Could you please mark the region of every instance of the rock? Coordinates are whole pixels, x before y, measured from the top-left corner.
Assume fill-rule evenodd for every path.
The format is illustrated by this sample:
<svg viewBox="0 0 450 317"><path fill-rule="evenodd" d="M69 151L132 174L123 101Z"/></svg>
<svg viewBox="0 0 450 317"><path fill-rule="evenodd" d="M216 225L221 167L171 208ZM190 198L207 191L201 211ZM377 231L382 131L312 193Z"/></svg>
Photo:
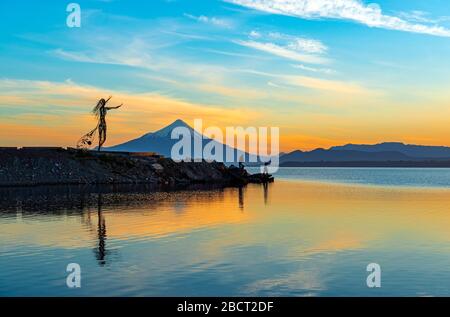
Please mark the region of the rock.
<svg viewBox="0 0 450 317"><path fill-rule="evenodd" d="M44 149L37 151L21 149L0 150L0 160L2 167L2 173L0 173L0 186L20 186L54 184L134 184L138 183L153 184L181 185L214 183L224 185L244 185L250 183L256 183L273 182L273 177L261 174L255 175L249 175L246 170L233 167L226 167L223 163L191 162L177 163L170 159L164 158L153 158L116 155L109 153L102 155L102 153L88 151Z"/></svg>
<svg viewBox="0 0 450 317"><path fill-rule="evenodd" d="M154 167L152 168L158 171L162 171L164 170L163 166L159 165L161 164L155 163L150 166Z"/></svg>

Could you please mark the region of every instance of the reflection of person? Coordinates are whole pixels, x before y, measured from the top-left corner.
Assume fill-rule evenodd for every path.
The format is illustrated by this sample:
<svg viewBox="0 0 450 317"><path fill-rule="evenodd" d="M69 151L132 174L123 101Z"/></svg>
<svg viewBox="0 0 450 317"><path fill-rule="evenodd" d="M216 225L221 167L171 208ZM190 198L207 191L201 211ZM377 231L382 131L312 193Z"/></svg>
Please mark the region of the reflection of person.
<svg viewBox="0 0 450 317"><path fill-rule="evenodd" d="M268 202L268 188L269 184L266 182L264 182L263 184L264 198L264 202L266 206Z"/></svg>
<svg viewBox="0 0 450 317"><path fill-rule="evenodd" d="M102 210L102 206L103 202L102 198L102 194L99 193L98 198L98 227L97 232L98 230L98 240L97 259L100 265L102 265L102 266L106 264L105 255L106 257L106 224L104 216Z"/></svg>
<svg viewBox="0 0 450 317"><path fill-rule="evenodd" d="M116 107L106 107L106 105L112 97L110 97L106 100L101 98L92 112L98 117L98 122L97 127L81 138L77 146L78 148L82 148L87 146L91 146L97 129L99 133L99 142L98 151L100 151L102 147L106 140L107 135L107 131L106 116L108 111L120 108L123 104Z"/></svg>
<svg viewBox="0 0 450 317"><path fill-rule="evenodd" d="M238 195L239 201L239 207L240 209L244 209L244 197L243 188L241 187L239 187L238 191L239 197Z"/></svg>

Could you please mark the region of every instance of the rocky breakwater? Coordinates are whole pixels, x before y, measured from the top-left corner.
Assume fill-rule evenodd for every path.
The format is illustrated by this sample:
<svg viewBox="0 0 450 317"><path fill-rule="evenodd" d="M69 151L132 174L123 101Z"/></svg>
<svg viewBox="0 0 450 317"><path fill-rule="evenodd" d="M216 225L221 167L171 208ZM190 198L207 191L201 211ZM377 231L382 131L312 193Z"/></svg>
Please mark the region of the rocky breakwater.
<svg viewBox="0 0 450 317"><path fill-rule="evenodd" d="M134 184L177 185L202 184L244 185L250 183L256 183L273 182L273 176L260 174L252 175L245 170L234 167L227 167L223 163L193 162L185 162L177 163L170 159L149 153L134 153L82 151L73 149L53 148L0 148L0 186L24 186L70 184Z"/></svg>

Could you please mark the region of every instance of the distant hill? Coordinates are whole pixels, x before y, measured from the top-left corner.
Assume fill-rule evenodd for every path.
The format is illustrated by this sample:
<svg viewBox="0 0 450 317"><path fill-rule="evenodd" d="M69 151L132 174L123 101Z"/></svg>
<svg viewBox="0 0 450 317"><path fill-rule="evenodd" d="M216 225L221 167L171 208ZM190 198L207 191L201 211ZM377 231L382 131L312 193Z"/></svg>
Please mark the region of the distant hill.
<svg viewBox="0 0 450 317"><path fill-rule="evenodd" d="M291 153L283 155L281 158L281 162L289 162L296 161L307 162L330 161L338 162L349 161L388 161L415 160L415 159L401 153L392 151L373 152L369 152L350 150L333 150L317 149L309 152L295 151Z"/></svg>
<svg viewBox="0 0 450 317"><path fill-rule="evenodd" d="M372 152L384 152L388 151L401 153L408 156L416 158L450 158L450 147L438 146L434 146L412 145L396 142L388 142L372 145L364 145L348 144L348 145L332 147L330 150L358 151L374 153Z"/></svg>
<svg viewBox="0 0 450 317"><path fill-rule="evenodd" d="M111 147L104 149L110 151L137 152L155 152L166 157L171 157L171 153L172 147L180 140L171 140L171 134L174 129L180 127L187 128L191 133L192 138L191 141L191 146L192 152L190 156L185 158L188 159L194 158L194 136L202 137L200 133L196 131L185 122L182 120L177 120L169 125L155 132L148 133L136 139ZM203 137L203 148L208 144L212 142L223 149L223 158L218 162L225 162L226 150L233 151L234 155L234 161L226 163L237 165L241 155L243 155L246 162L248 162L249 153L244 153L211 139ZM212 159L209 157L204 157L204 159Z"/></svg>
<svg viewBox="0 0 450 317"><path fill-rule="evenodd" d="M297 150L283 155L280 159L280 166L381 166L399 166L412 167L417 166L424 167L428 166L437 167L445 167L449 166L450 158L450 148L446 147L432 146L408 145L401 143L382 143L373 145L358 145L350 144L342 146L336 146L329 149L318 149L306 152Z"/></svg>

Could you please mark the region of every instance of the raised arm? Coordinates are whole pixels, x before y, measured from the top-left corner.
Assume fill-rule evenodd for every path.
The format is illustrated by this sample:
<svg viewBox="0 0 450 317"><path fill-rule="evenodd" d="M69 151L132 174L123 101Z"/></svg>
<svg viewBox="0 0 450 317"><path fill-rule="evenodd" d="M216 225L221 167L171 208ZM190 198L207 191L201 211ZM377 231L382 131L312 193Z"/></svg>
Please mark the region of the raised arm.
<svg viewBox="0 0 450 317"><path fill-rule="evenodd" d="M123 106L123 104L120 105L115 107L106 107L106 110L112 110L117 109Z"/></svg>
<svg viewBox="0 0 450 317"><path fill-rule="evenodd" d="M112 98L112 96L108 96L110 97L106 100L105 101L105 106Z"/></svg>

